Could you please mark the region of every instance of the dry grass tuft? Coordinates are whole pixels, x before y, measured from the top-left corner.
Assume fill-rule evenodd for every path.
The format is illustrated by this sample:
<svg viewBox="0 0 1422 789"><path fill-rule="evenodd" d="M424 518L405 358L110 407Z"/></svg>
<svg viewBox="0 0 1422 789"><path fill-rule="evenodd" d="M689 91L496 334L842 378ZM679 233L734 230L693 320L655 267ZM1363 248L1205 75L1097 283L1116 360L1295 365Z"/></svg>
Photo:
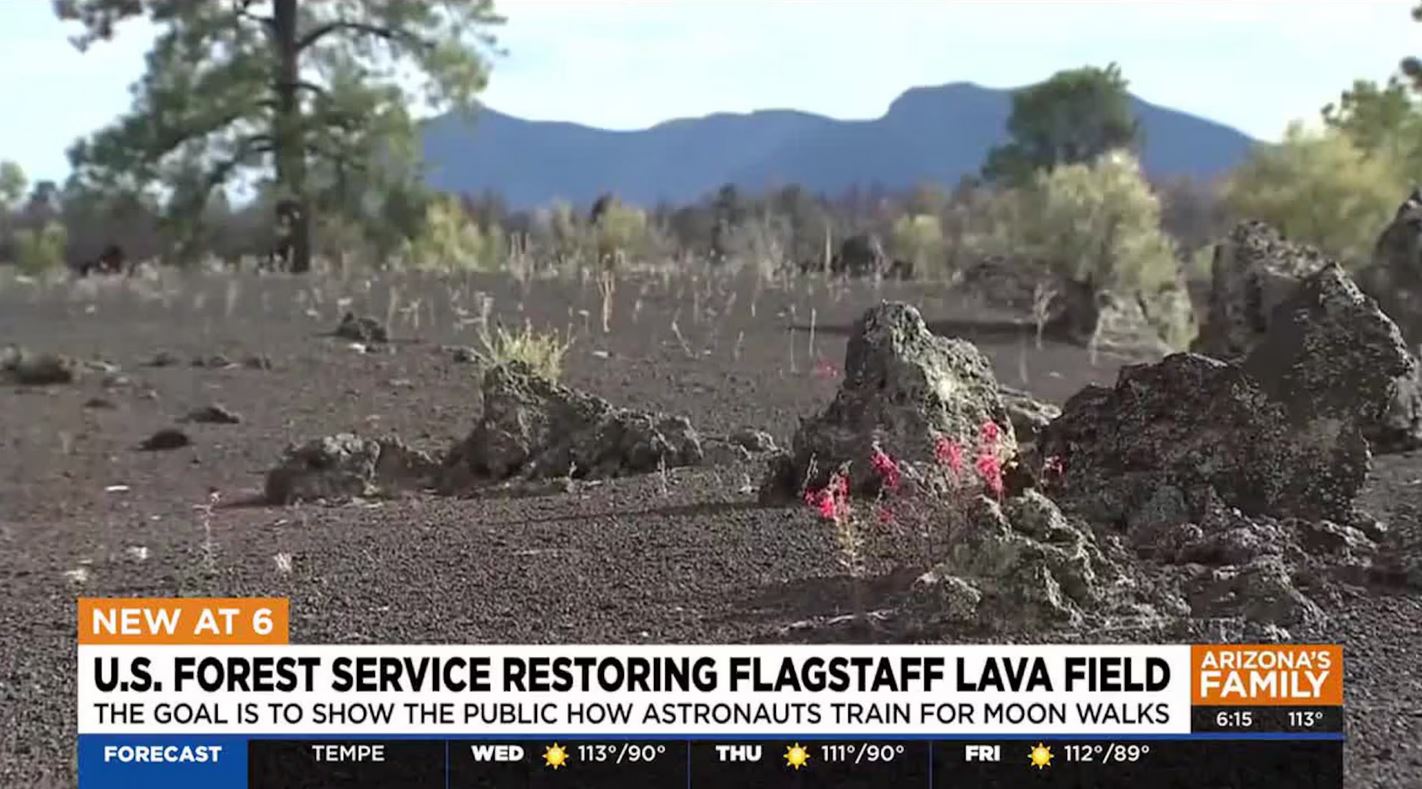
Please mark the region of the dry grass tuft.
<svg viewBox="0 0 1422 789"><path fill-rule="evenodd" d="M565 341L554 332L537 332L526 322L521 331L509 331L498 325L481 334L482 354L486 363L491 366L516 361L524 363L535 373L549 380L558 380L561 376L563 360L572 343L571 339Z"/></svg>

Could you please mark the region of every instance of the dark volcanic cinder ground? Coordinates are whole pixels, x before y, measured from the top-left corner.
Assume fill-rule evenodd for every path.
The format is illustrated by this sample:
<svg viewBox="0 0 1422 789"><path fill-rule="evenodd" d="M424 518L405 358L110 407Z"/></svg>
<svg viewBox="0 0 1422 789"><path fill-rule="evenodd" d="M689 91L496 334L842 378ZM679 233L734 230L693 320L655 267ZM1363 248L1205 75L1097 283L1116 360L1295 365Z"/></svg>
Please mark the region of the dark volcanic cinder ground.
<svg viewBox="0 0 1422 789"><path fill-rule="evenodd" d="M832 536L805 511L758 508L748 490L760 469L683 470L538 497L461 500L427 496L338 508L253 506L264 473L288 442L341 431L396 433L415 445L439 451L468 432L478 412L477 367L452 361L443 344L473 344L481 293L506 326L529 322L575 336L564 380L620 403L686 414L703 433L760 426L787 442L798 417L824 404L834 393L849 323L881 297L915 302L937 331L973 338L993 358L1000 380L1059 402L1089 381L1110 382L1123 360L1049 342L1041 349L1018 331L992 324L993 316L932 284L835 286L804 282L763 290L747 282L649 277L619 283L610 333L601 332L598 288L567 281L534 282L523 288L508 280L209 278L167 276L161 281L93 282L47 287L0 283L0 342L118 364L132 384L106 388L96 371L77 384L38 389L0 388L0 787L29 786L47 777L62 785L73 781L75 595L280 595L292 598L293 639L305 642L721 642L862 639L836 623L853 605ZM1348 775L1351 786L1422 786L1422 596L1394 588L1351 591L1329 601L1329 628L1300 636L1345 643L1349 716ZM1403 534L1413 534L1422 508L1422 457L1398 456L1379 460L1366 504ZM242 414L238 425L184 425L194 445L169 452L136 452L138 442L195 408L217 401ZM392 320L394 353L366 355L327 335L347 307ZM192 367L190 358L268 356L274 369ZM910 578L884 565L871 597ZM177 366L145 366L159 350L177 354ZM220 498L206 525L200 508L214 489ZM112 409L85 407L90 398L107 398ZM290 557L290 572L277 569L280 554Z"/></svg>

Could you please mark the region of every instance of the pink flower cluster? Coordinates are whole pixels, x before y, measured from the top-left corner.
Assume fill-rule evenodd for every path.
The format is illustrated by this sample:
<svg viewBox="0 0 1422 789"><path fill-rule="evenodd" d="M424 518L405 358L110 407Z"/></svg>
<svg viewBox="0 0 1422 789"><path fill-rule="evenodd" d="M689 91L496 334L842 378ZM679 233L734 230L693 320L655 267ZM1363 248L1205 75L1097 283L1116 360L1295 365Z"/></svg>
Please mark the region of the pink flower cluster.
<svg viewBox="0 0 1422 789"><path fill-rule="evenodd" d="M996 497L1000 499L1004 493L1003 469L998 454L998 445L1001 438L1001 429L995 422L986 421L979 427L979 451L975 463L975 469L984 486ZM955 478L962 474L964 462L964 448L952 439L941 435L935 442L934 455L937 462L951 471Z"/></svg>
<svg viewBox="0 0 1422 789"><path fill-rule="evenodd" d="M1005 493L1004 471L999 456L999 446L1002 436L1000 426L991 421L985 421L979 426L978 448L974 469L984 488L1000 501ZM805 504L816 512L822 519L839 522L851 514L849 499L849 478L842 468L833 474L825 486L817 490L807 489L804 494ZM876 444L870 455L869 465L880 481L880 497L899 491L902 486L904 472L899 462ZM934 458L939 465L948 469L956 480L964 471L964 447L948 436L939 436L934 443ZM891 509L881 504L876 508L880 524L890 524L895 518ZM1060 472L1060 458L1048 458L1048 467Z"/></svg>
<svg viewBox="0 0 1422 789"><path fill-rule="evenodd" d="M985 452L977 458L976 469L985 486L997 499L1001 500L1004 493L1004 484L1001 463L995 455Z"/></svg>
<svg viewBox="0 0 1422 789"><path fill-rule="evenodd" d="M830 478L825 487L818 490L805 490L804 497L805 504L815 510L823 519L837 521L850 513L849 496L849 482L847 476L837 471Z"/></svg>
<svg viewBox="0 0 1422 789"><path fill-rule="evenodd" d="M976 469L986 488L999 500L1003 497L1004 489L1003 472L997 450L1000 437L1000 428L995 422L985 421L980 427L980 446L979 455L976 461Z"/></svg>
<svg viewBox="0 0 1422 789"><path fill-rule="evenodd" d="M902 478L902 472L897 462L876 445L871 455L871 466L880 479L883 490L890 492L896 491L900 486Z"/></svg>
<svg viewBox="0 0 1422 789"><path fill-rule="evenodd" d="M840 371L831 361L821 358L816 363L813 369L813 375L822 380L831 380L836 378L840 375Z"/></svg>
<svg viewBox="0 0 1422 789"><path fill-rule="evenodd" d="M961 473L963 465L963 448L953 440L945 436L941 436L936 439L934 451L936 461L953 472L955 476Z"/></svg>

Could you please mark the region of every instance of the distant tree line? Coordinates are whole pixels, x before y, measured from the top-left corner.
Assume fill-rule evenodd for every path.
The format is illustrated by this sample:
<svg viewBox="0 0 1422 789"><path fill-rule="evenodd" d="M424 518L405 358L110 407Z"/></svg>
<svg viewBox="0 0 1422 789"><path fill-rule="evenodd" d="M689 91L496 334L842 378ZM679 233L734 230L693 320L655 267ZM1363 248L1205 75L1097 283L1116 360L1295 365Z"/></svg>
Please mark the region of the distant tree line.
<svg viewBox="0 0 1422 789"><path fill-rule="evenodd" d="M1176 252L1202 246L1217 231L1218 212L1211 186L1183 181L1147 185L1133 156L1141 138L1118 67L1069 70L1015 95L1008 143L990 153L980 174L953 184L924 184L908 190L858 185L830 196L792 185L754 192L729 184L689 204L629 205L609 193L590 205L553 204L530 210L513 210L496 194L454 196L430 193L413 177L375 181L354 177L327 182L313 215L309 250L315 257L346 265L451 269L614 268L647 261L696 261L711 265L749 265L768 275L831 269L846 240L868 237L904 270L937 277L953 276L987 257L1017 257L1048 271L1113 282L1115 269L1157 269L1147 281L1172 279ZM26 191L23 176L11 165L0 240L0 259L25 260L26 269L85 264L116 244L130 257L186 264L203 259L285 264L281 204L290 194L277 177L248 184L242 203L234 205L229 190L211 188L196 210L182 179L143 189L113 189L123 170L113 161L98 169L95 142L75 147L76 173L62 189L43 182ZM1101 263L1129 249L1135 261ZM187 23L201 28L211 20L201 14Z"/></svg>
<svg viewBox="0 0 1422 789"><path fill-rule="evenodd" d="M1261 218L1348 261L1362 261L1411 181L1422 179L1422 65L1410 58L1387 85L1360 81L1324 110L1321 130L1292 127L1278 145L1261 145L1237 171L1212 184L1183 179L1148 182L1135 158L1144 140L1119 66L1074 68L1014 94L1006 144L991 150L979 174L958 182L895 190L869 185L826 195L791 184L755 192L729 184L689 204L630 205L609 193L590 205L553 204L533 209L512 209L497 195L441 195L423 187L412 151L418 128L407 112L414 96L380 69L398 60L423 75L435 105L468 106L487 76L488 27L500 21L487 0L411 4L390 0L328 5L295 0L245 0L224 4L175 4L153 0L57 0L58 15L81 24L81 44L106 40L127 16L146 15L161 30L130 114L70 150L75 172L66 184L29 183L14 165L0 165L0 259L33 271L86 264L119 247L129 258L178 263L247 261L301 272L312 258L347 266L533 271L537 267L614 269L643 262L696 261L710 265L754 266L769 275L829 268L845 240L868 234L888 256L925 276L954 277L988 259L1010 258L1021 267L1095 288L1156 290L1205 273L1209 244L1235 218Z"/></svg>

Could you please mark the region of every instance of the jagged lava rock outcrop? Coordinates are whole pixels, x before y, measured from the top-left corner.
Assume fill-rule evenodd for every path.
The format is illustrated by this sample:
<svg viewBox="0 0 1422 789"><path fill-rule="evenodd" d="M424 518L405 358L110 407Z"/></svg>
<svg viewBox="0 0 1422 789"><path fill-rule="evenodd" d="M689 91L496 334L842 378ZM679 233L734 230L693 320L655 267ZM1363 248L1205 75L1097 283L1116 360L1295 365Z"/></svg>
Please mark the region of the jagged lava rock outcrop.
<svg viewBox="0 0 1422 789"><path fill-rule="evenodd" d="M686 418L614 407L608 401L537 376L526 364L511 362L488 369L482 382L483 415L471 434L447 453L441 488L455 489L480 479L502 480L519 474L527 478L572 477L611 477L699 464L704 457L699 436Z"/></svg>
<svg viewBox="0 0 1422 789"><path fill-rule="evenodd" d="M1370 454L1362 433L1386 409L1397 378L1411 373L1414 364L1394 324L1334 264L1306 278L1277 309L1269 332L1250 355L1237 365L1194 354L1175 354L1158 363L1124 367L1114 388L1089 387L1068 401L1061 417L1045 428L1034 452L1061 460L1066 477L1052 492L1092 521L1123 522L1164 489L1178 490L1195 511L1203 491L1211 490L1227 505L1251 514L1346 519L1367 474Z"/></svg>
<svg viewBox="0 0 1422 789"><path fill-rule="evenodd" d="M1017 445L1009 412L1003 401L989 361L971 342L937 336L928 329L918 310L907 304L886 302L868 310L856 323L848 343L844 365L844 379L835 398L823 412L802 421L793 438L790 453L776 458L762 487L763 501L784 501L798 496L801 490L822 488L834 472L845 469L852 493L873 494L880 484L870 459L876 447L907 466L932 464L936 442L942 437L973 448L985 423L996 424L998 437L992 450L1004 460L1016 453Z"/></svg>
<svg viewBox="0 0 1422 789"><path fill-rule="evenodd" d="M396 438L369 439L348 432L314 439L304 444L288 448L280 464L266 475L264 494L267 503L277 505L305 502L338 503L358 498L392 497L402 490L419 489L431 484L439 464L426 453L412 449Z"/></svg>

